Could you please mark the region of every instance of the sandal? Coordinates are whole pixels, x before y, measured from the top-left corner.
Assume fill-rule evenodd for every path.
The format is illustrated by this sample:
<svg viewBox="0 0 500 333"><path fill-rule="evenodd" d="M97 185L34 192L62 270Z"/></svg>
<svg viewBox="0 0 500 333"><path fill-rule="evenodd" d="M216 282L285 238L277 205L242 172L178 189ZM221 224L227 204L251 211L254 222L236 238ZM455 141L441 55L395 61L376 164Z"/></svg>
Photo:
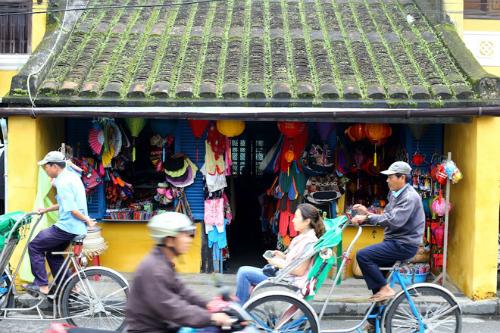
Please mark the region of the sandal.
<svg viewBox="0 0 500 333"><path fill-rule="evenodd" d="M40 286L39 286L35 284L25 284L21 286L28 292L31 293L38 295L43 295L47 296L48 294L49 293L44 293L40 290Z"/></svg>

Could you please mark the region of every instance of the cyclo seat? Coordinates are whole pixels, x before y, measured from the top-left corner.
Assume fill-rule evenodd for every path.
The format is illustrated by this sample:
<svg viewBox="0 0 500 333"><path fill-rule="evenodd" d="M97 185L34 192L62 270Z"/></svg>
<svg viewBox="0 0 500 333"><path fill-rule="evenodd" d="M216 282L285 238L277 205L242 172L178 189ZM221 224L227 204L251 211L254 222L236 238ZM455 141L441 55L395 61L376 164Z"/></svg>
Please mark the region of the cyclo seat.
<svg viewBox="0 0 500 333"><path fill-rule="evenodd" d="M83 242L83 241L86 237L85 233L84 235L78 235L74 237L71 241L72 244Z"/></svg>

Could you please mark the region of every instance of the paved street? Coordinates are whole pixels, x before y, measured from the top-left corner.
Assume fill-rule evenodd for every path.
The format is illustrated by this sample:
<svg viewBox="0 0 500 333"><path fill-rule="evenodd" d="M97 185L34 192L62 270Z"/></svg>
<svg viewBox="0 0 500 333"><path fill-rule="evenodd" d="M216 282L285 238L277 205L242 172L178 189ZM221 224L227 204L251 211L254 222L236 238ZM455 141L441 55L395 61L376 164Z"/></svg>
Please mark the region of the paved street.
<svg viewBox="0 0 500 333"><path fill-rule="evenodd" d="M495 318L477 317L468 316L463 318L464 324L463 333L467 333L471 332L478 333L496 333L500 332L500 317ZM43 323L31 321L2 321L0 324L0 333L39 333L44 331L48 327L48 323ZM333 321L326 321L323 326L324 329L330 329L334 327L349 327L354 325L355 321L351 319L343 319L345 320Z"/></svg>

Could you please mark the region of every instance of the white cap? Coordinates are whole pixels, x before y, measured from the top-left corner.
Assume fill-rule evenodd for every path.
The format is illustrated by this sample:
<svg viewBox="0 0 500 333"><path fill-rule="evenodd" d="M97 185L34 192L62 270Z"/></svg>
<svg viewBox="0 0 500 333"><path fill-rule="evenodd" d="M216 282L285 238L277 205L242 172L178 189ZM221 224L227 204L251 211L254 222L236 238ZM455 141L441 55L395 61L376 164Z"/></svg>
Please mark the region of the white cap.
<svg viewBox="0 0 500 333"><path fill-rule="evenodd" d="M66 162L65 155L62 153L58 151L52 151L48 153L47 153L45 157L37 163L40 166L42 166L48 163L64 163Z"/></svg>
<svg viewBox="0 0 500 333"><path fill-rule="evenodd" d="M397 174L403 174L407 175L411 174L412 169L411 168L409 164L403 161L399 161L392 163L388 169L380 173L387 175Z"/></svg>

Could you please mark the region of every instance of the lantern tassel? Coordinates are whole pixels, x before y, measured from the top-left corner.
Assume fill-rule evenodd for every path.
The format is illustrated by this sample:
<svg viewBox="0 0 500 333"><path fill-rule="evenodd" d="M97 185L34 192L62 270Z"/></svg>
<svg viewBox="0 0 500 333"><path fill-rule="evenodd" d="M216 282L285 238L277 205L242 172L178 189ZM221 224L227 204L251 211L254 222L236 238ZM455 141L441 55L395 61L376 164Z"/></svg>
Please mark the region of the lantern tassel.
<svg viewBox="0 0 500 333"><path fill-rule="evenodd" d="M377 165L377 150L376 152L377 145L375 144L374 159L374 167L378 166Z"/></svg>
<svg viewBox="0 0 500 333"><path fill-rule="evenodd" d="M135 138L134 136L133 141L132 157L132 161L135 162L136 158L136 149L135 142Z"/></svg>

